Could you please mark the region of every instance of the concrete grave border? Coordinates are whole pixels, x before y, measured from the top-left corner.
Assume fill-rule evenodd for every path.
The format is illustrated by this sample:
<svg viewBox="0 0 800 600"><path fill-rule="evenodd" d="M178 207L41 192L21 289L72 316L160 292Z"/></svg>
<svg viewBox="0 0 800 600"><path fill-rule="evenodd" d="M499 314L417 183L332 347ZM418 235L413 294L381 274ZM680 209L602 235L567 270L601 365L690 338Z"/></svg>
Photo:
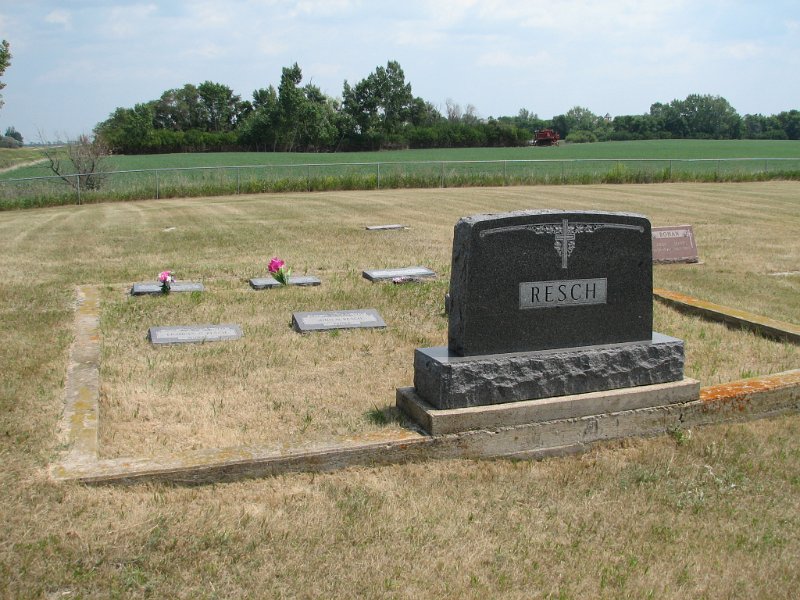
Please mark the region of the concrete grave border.
<svg viewBox="0 0 800 600"><path fill-rule="evenodd" d="M144 482L166 482L196 484L264 477L287 472L324 472L360 465L370 466L436 459L509 457L535 459L581 452L600 442L628 437L656 436L681 428L775 416L800 411L800 369L703 388L698 400L573 418L558 418L549 421L432 436L410 429L402 433L381 434L345 439L338 443L313 444L281 451L249 446L214 448L185 452L160 458L129 457L114 459L99 459L97 442L99 397L100 337L99 325L100 301L98 286L78 286L75 316L75 336L69 354L65 387L65 407L60 426L62 440L67 449L49 469L52 480L90 484L112 484Z"/></svg>

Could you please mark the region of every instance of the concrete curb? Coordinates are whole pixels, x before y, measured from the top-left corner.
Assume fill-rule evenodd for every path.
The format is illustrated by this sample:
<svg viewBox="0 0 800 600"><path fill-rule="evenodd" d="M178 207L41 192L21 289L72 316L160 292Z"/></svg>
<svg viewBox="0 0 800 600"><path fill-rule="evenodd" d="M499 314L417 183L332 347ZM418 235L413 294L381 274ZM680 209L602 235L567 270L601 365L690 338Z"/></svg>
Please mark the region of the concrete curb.
<svg viewBox="0 0 800 600"><path fill-rule="evenodd" d="M681 310L699 315L709 319L742 326L767 336L800 344L800 326L785 322L774 320L763 316L697 299L690 296L654 287L653 292L654 297L668 305L673 306Z"/></svg>
<svg viewBox="0 0 800 600"><path fill-rule="evenodd" d="M70 351L65 389L66 404L61 426L67 448L60 461L50 466L50 476L57 481L71 481L89 484L119 484L145 482L171 482L181 484L201 484L262 477L291 472L324 472L355 466L375 466L437 459L510 457L532 459L566 455L584 451L594 444L621 438L653 436L681 428L775 416L800 410L800 369L700 389L698 400L571 418L556 418L550 421L432 436L410 429L401 433L346 439L338 443L317 444L283 450L254 447L212 448L158 458L127 458L99 460L97 450L100 345L99 340L99 292L93 286L78 287L78 304L75 317L75 340Z"/></svg>

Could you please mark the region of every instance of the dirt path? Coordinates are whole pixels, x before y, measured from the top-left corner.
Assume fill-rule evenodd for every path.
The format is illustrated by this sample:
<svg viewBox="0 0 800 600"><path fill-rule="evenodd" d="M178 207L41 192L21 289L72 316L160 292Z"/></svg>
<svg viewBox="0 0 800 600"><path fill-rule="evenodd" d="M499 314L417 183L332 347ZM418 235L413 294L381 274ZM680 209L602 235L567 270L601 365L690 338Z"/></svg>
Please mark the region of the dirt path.
<svg viewBox="0 0 800 600"><path fill-rule="evenodd" d="M18 169L26 167L33 166L46 162L45 158L19 163L5 168L0 168L0 173L4 173Z"/></svg>

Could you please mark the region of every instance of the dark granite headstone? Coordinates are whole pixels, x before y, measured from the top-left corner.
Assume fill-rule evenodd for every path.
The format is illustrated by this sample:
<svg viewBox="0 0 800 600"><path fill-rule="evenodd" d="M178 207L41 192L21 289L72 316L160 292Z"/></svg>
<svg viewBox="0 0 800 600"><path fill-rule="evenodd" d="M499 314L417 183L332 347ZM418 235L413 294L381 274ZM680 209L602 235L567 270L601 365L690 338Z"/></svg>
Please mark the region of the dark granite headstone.
<svg viewBox="0 0 800 600"><path fill-rule="evenodd" d="M449 349L464 356L586 346L650 340L652 336L652 251L649 221L643 215L594 211L569 212L550 210L538 210L492 215L481 215L460 219L455 226L450 294Z"/></svg>
<svg viewBox="0 0 800 600"><path fill-rule="evenodd" d="M653 227L651 231L652 240L653 262L658 263L695 263L699 261L696 243L691 224L667 227Z"/></svg>
<svg viewBox="0 0 800 600"><path fill-rule="evenodd" d="M308 286L318 286L322 283L319 278L312 276L290 276L288 285L293 286L307 287ZM253 289L260 290L281 287L280 283L272 277L266 278L253 278L248 281Z"/></svg>
<svg viewBox="0 0 800 600"><path fill-rule="evenodd" d="M292 327L299 332L319 331L339 329L364 328L385 328L386 324L378 312L374 309L358 309L352 310L305 312L297 312L292 314Z"/></svg>
<svg viewBox="0 0 800 600"><path fill-rule="evenodd" d="M243 335L241 327L236 324L221 324L219 325L166 326L149 328L148 337L153 345L191 343L200 343L240 339Z"/></svg>
<svg viewBox="0 0 800 600"><path fill-rule="evenodd" d="M642 215L593 211L579 212L539 210L463 218L455 225L451 285L444 307L449 313L449 346L416 349L414 360L414 394L420 411L472 408L574 395L578 404L583 394L682 381L684 369L684 342L652 331L652 247L649 221ZM398 407L407 407L405 394L398 391ZM576 407L576 415L587 415L586 406ZM696 387L687 384L687 401ZM597 404L599 411L611 405Z"/></svg>
<svg viewBox="0 0 800 600"><path fill-rule="evenodd" d="M437 273L425 267L415 266L411 267L384 269L363 270L362 276L371 281L378 281L391 280L395 278L401 278L405 277L412 278L435 278Z"/></svg>
<svg viewBox="0 0 800 600"><path fill-rule="evenodd" d="M141 295L153 295L162 294L161 284L157 282L142 282L138 283L134 283L131 289L130 294L134 296ZM199 292L204 292L204 287L202 283L186 282L173 282L170 287L170 293Z"/></svg>
<svg viewBox="0 0 800 600"><path fill-rule="evenodd" d="M408 225L398 224L389 224L387 225L383 225L367 226L365 230L372 231L400 230L401 230L410 228Z"/></svg>

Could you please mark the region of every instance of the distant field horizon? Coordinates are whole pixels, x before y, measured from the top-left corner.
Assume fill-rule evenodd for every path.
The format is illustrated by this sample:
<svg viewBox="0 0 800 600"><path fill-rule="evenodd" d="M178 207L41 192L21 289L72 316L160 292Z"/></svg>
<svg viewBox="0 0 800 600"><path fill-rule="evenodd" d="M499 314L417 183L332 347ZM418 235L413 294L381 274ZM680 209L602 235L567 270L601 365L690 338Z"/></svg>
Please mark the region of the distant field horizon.
<svg viewBox="0 0 800 600"><path fill-rule="evenodd" d="M110 158L110 170L124 170L232 166L361 163L522 160L617 159L721 159L744 158L800 158L800 140L682 140L651 140L578 144L562 144L556 147L462 148L417 149L365 152L318 153L255 152L213 152L140 155L115 155ZM3 179L32 177L53 175L46 164L18 168L0 174Z"/></svg>

